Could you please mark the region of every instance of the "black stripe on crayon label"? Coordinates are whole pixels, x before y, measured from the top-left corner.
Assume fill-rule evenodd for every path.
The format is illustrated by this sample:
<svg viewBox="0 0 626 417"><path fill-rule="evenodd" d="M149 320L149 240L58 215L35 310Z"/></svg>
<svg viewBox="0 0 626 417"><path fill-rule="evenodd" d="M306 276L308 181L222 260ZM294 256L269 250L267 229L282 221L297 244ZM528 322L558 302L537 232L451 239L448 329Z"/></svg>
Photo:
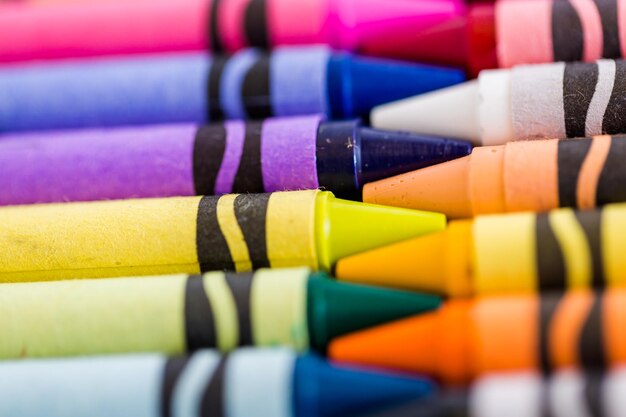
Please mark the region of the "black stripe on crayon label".
<svg viewBox="0 0 626 417"><path fill-rule="evenodd" d="M173 391L178 380L188 362L188 357L173 357L167 359L164 369L162 379L160 401L160 417L173 417L172 406Z"/></svg>
<svg viewBox="0 0 626 417"><path fill-rule="evenodd" d="M569 63L565 65L563 81L563 97L564 119L567 137L581 137L585 136L585 128L587 113L595 91L599 73L597 64L593 63L589 64L585 63Z"/></svg>
<svg viewBox="0 0 626 417"><path fill-rule="evenodd" d="M600 16L602 25L603 45L603 49L602 56L605 58L619 58L621 55L621 49L619 35L618 13L617 0L594 0Z"/></svg>
<svg viewBox="0 0 626 417"><path fill-rule="evenodd" d="M244 21L246 38L250 46L266 49L270 47L267 21L266 2L265 0L251 0L248 5L245 12Z"/></svg>
<svg viewBox="0 0 626 417"><path fill-rule="evenodd" d="M582 23L575 9L572 5L569 0L554 0L552 8L552 32L554 61L582 61L584 44L583 30Z"/></svg>
<svg viewBox="0 0 626 417"><path fill-rule="evenodd" d="M220 197L214 196L205 196L200 200L197 218L197 230L196 234L197 254L201 272L220 270L235 270L234 263L228 245L219 225L217 214L217 204Z"/></svg>
<svg viewBox="0 0 626 417"><path fill-rule="evenodd" d="M624 133L626 130L626 117L624 116L626 112L626 62L621 60L615 60L615 77L610 99L604 114L602 127L603 133L614 134Z"/></svg>
<svg viewBox="0 0 626 417"><path fill-rule="evenodd" d="M261 146L263 126L263 122L246 122L245 139L238 169L233 184L233 192L240 193L261 193L265 191L264 187L261 160Z"/></svg>
<svg viewBox="0 0 626 417"><path fill-rule="evenodd" d="M267 118L272 116L272 111L270 95L270 60L269 56L265 55L258 59L258 61L250 67L244 78L241 92L243 105L249 118L258 119Z"/></svg>
<svg viewBox="0 0 626 417"><path fill-rule="evenodd" d="M250 259L252 263L253 269L264 268L270 267L270 263L267 251L266 232L266 219L268 206L271 194L243 194L239 195L235 198L234 205L235 216L239 225L248 249Z"/></svg>
<svg viewBox="0 0 626 417"><path fill-rule="evenodd" d="M600 291L594 295L594 300L592 306L582 327L579 338L579 352L580 364L583 369L593 371L601 371L607 368L607 362L605 352L603 330L603 293Z"/></svg>
<svg viewBox="0 0 626 417"><path fill-rule="evenodd" d="M564 259L564 255L554 232L550 224L548 214L541 214L536 216L536 234L538 287L540 291L553 290L562 290L566 288L566 276Z"/></svg>
<svg viewBox="0 0 626 417"><path fill-rule="evenodd" d="M215 125L203 126L199 127L196 133L193 151L193 170L194 184L196 195L211 195L215 194L215 188L216 180L222 164L226 147L227 133L223 124L216 124Z"/></svg>
<svg viewBox="0 0 626 417"><path fill-rule="evenodd" d="M587 415L598 417L602 417L606 415L603 405L603 388L604 374L600 371L585 372L585 385L583 390L583 394L587 409Z"/></svg>
<svg viewBox="0 0 626 417"><path fill-rule="evenodd" d="M253 278L253 272L241 274L226 273L226 282L233 296L238 316L239 330L239 346L248 346L253 344L252 329L251 306L251 293Z"/></svg>
<svg viewBox="0 0 626 417"><path fill-rule="evenodd" d="M626 202L626 136L618 136L612 138L610 148L606 160L599 177L596 193L596 206L602 206L610 203L619 202ZM624 114L626 117L626 108Z"/></svg>
<svg viewBox="0 0 626 417"><path fill-rule="evenodd" d="M552 365L550 349L550 329L553 318L560 303L562 297L561 293L554 292L540 295L539 308L539 336L538 340L539 344L538 348L539 358L539 366L544 375L551 373Z"/></svg>
<svg viewBox="0 0 626 417"><path fill-rule="evenodd" d="M601 288L606 286L601 241L601 226L602 218L601 211L596 211L575 212L575 215L585 234L588 244L590 252L590 256L592 261L592 274L591 285L595 288Z"/></svg>
<svg viewBox="0 0 626 417"><path fill-rule="evenodd" d="M225 402L225 372L229 357L225 355L218 364L212 376L204 390L200 406L200 417L226 417L224 400Z"/></svg>
<svg viewBox="0 0 626 417"><path fill-rule="evenodd" d="M558 181L559 203L560 207L577 207L577 192L578 180L581 168L591 146L592 139L584 138L585 139L567 140L560 140L558 143L558 150L557 154L558 164Z"/></svg>
<svg viewBox="0 0 626 417"><path fill-rule="evenodd" d="M210 8L209 12L208 29L209 45L211 52L218 53L223 51L223 46L221 42L221 38L219 34L219 21L218 16L220 5L221 0L210 0Z"/></svg>
<svg viewBox="0 0 626 417"><path fill-rule="evenodd" d="M208 120L221 120L225 118L221 105L220 96L220 88L221 80L225 65L228 61L228 59L223 57L215 57L212 62L208 77L207 87L208 105Z"/></svg>
<svg viewBox="0 0 626 417"><path fill-rule="evenodd" d="M194 351L203 348L215 347L217 343L216 338L213 309L203 284L203 277L200 275L189 276L186 283L185 292L184 319L187 350Z"/></svg>

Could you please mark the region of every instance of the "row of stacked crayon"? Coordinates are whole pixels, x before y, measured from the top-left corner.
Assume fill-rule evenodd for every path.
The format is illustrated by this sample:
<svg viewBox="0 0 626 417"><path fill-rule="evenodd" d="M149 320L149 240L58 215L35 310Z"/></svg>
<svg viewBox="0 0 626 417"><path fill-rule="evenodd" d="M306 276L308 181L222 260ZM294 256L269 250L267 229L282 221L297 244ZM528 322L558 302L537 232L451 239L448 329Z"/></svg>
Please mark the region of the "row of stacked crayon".
<svg viewBox="0 0 626 417"><path fill-rule="evenodd" d="M626 414L626 331L626 257L626 136L626 63L624 0L503 0L467 4L460 0L45 0L19 0L0 3L0 206L0 270L0 416L458 416L620 416Z"/></svg>

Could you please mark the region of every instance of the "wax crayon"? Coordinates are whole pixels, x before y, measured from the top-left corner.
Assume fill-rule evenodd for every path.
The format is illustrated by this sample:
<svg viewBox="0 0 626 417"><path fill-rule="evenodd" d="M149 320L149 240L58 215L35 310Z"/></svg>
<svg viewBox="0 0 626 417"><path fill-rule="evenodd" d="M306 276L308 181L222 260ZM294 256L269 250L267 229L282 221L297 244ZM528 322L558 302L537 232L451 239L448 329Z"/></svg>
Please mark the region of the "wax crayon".
<svg viewBox="0 0 626 417"><path fill-rule="evenodd" d="M264 194L230 194L222 196L175 197L160 199L144 199L2 207L0 211L0 282L164 274L173 273L196 273L217 270L245 271L267 267L307 266L327 270L339 259L345 256L421 234L442 230L445 226L445 215L364 204L335 198L332 193L310 190Z"/></svg>
<svg viewBox="0 0 626 417"><path fill-rule="evenodd" d="M626 97L626 60L600 60L594 63L559 63L535 65L523 65L509 69L482 71L478 79L470 82L425 95L379 106L373 110L371 118L373 127L398 129L436 135L462 138L484 145L499 145L513 140L576 137L626 133L626 120L622 111Z"/></svg>
<svg viewBox="0 0 626 417"><path fill-rule="evenodd" d="M98 1L69 4L41 5L3 5L0 9L0 40L0 61L8 62L75 57L180 51L224 51L233 52L249 46L263 48L297 44L326 44L341 50L357 51L371 55L450 63L461 63L464 44L458 41L464 32L463 24L466 5L460 0L422 0L418 2L403 0L268 0L184 0L135 0L130 1Z"/></svg>
<svg viewBox="0 0 626 417"><path fill-rule="evenodd" d="M503 215L478 216L474 221L466 220L451 221L446 231L393 244L342 259L336 265L335 271L339 279L358 282L426 290L457 297L475 295L493 295L507 293L533 293L538 291L626 286L626 260L622 253L626 243L626 203L608 205L598 211L576 211L566 208L540 214L528 212Z"/></svg>
<svg viewBox="0 0 626 417"><path fill-rule="evenodd" d="M255 49L244 50L229 58L208 56L201 53L185 53L34 64L2 67L0 73L0 132L15 131L183 122L203 123L209 120L255 118L311 114L322 114L334 118L364 117L376 105L459 83L464 80L463 71L395 61L355 56L341 52L334 52L322 46L308 47L285 47L268 54Z"/></svg>
<svg viewBox="0 0 626 417"><path fill-rule="evenodd" d="M361 188L364 183L470 154L471 143L363 127L359 121L329 122L318 116L293 116L251 122L231 121L200 126L193 124L154 125L145 127L8 134L0 137L0 203L5 205L129 198L225 194L235 192L250 193L321 188L334 192L339 197L361 200Z"/></svg>
<svg viewBox="0 0 626 417"><path fill-rule="evenodd" d="M364 330L334 339L329 346L329 357L336 361L429 374L451 384L465 383L476 377L492 372L537 371L548 374L556 370L577 367L589 372L606 369L606 367L626 364L626 333L623 324L626 319L626 289L613 289L595 293L589 290L543 293L539 295L517 295L449 301L437 310Z"/></svg>
<svg viewBox="0 0 626 417"><path fill-rule="evenodd" d="M567 416L620 417L626 413L626 369L622 366L603 372L586 373L571 369L557 372L547 379L536 373L528 372L493 374L485 376L473 383L468 393L461 390L446 390L439 395L421 397L413 401L366 414L361 417L487 417L516 417Z"/></svg>
<svg viewBox="0 0 626 417"><path fill-rule="evenodd" d="M0 342L0 358L38 357L138 352L161 352L169 354L180 354L202 348L217 348L225 352L246 345L269 346L283 345L302 351L310 348L323 352L330 340L342 334L434 309L440 305L440 299L435 296L336 282L323 273L312 274L308 268L286 268L282 269L262 269L255 273L210 272L203 275L169 275L149 277L73 280L6 284L0 293L1 307L0 328L12 336Z"/></svg>
<svg viewBox="0 0 626 417"><path fill-rule="evenodd" d="M363 191L363 200L372 203L442 212L453 218L463 218L483 214L523 211L533 211L542 212L561 207L572 207L588 210L611 203L626 201L626 172L624 163L626 159L626 136L618 135L562 140L544 140L512 142L505 145L478 147L474 149L471 155L464 158L367 184Z"/></svg>
<svg viewBox="0 0 626 417"><path fill-rule="evenodd" d="M0 363L0 415L30 417L46 415L51 417L106 416L160 417L167 416L225 416L238 417L261 416L286 417L336 417L355 414L367 410L382 409L428 395L434 390L433 383L423 378L414 378L335 366L314 355L297 356L288 349L239 349L226 357L215 351L206 349L200 350L189 356L166 356L157 354L125 355L47 360L25 360Z"/></svg>

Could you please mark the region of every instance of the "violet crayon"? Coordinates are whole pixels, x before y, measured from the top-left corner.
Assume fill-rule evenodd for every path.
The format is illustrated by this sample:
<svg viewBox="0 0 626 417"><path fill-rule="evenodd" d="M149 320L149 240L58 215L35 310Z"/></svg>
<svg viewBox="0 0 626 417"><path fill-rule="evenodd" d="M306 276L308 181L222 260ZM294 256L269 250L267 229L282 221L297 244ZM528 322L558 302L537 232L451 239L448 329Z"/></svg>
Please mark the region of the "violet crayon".
<svg viewBox="0 0 626 417"><path fill-rule="evenodd" d="M364 183L467 155L472 149L468 142L363 127L358 120L327 123L321 115L268 119L257 121L229 121L207 125L185 124L160 125L126 128L98 129L13 134L0 136L0 205L92 200L266 192L321 188L334 192L340 197L358 199Z"/></svg>

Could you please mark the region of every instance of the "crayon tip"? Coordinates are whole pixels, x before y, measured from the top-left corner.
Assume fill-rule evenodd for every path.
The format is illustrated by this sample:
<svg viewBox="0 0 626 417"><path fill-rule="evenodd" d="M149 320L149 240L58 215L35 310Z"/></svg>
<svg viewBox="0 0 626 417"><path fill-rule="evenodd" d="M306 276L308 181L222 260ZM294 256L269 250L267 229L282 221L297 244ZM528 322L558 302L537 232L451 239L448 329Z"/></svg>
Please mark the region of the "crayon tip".
<svg viewBox="0 0 626 417"><path fill-rule="evenodd" d="M318 127L316 148L319 185L334 192L337 197L360 201L363 185L367 183L468 155L472 150L472 146L469 142L425 136L406 132L389 131L360 126L360 120L323 122Z"/></svg>
<svg viewBox="0 0 626 417"><path fill-rule="evenodd" d="M467 321L469 310L472 304L470 300L456 300L443 305L439 310L385 324L337 338L329 344L328 357L339 362L401 370L430 375L454 383L467 381L470 376L469 357L469 345L472 331Z"/></svg>
<svg viewBox="0 0 626 417"><path fill-rule="evenodd" d="M471 221L455 221L444 231L378 248L339 260L335 269L337 279L345 281L423 291L458 297L473 295L472 277L471 226Z"/></svg>
<svg viewBox="0 0 626 417"><path fill-rule="evenodd" d="M331 364L321 358L311 355L298 358L296 364L296 384L294 388L296 403L296 415L300 417L340 417L359 414L367 411L386 408L430 395L435 389L434 384L427 379L410 377L348 368Z"/></svg>
<svg viewBox="0 0 626 417"><path fill-rule="evenodd" d="M332 113L335 118L348 118L368 115L372 108L379 105L444 88L464 82L466 78L462 70L384 59L355 56L346 53L333 56L329 63L329 99ZM351 88L331 85L335 82L347 83L348 79Z"/></svg>
<svg viewBox="0 0 626 417"><path fill-rule="evenodd" d="M359 183L363 184L441 163L469 155L472 150L472 144L465 141L414 134L406 132L382 130L362 127L360 131L360 143L361 147L360 158L361 177Z"/></svg>
<svg viewBox="0 0 626 417"><path fill-rule="evenodd" d="M320 267L328 271L341 258L381 246L444 229L446 224L446 219L444 215L436 213L380 206L335 198L331 193L319 193L317 203L316 217L317 241Z"/></svg>
<svg viewBox="0 0 626 417"><path fill-rule="evenodd" d="M436 296L363 285L356 285L339 282L329 278L326 274L320 273L310 279L308 285L308 321L311 346L320 352L324 352L330 340L341 335L413 315L436 309L441 305L441 299Z"/></svg>
<svg viewBox="0 0 626 417"><path fill-rule="evenodd" d="M394 129L415 132L430 135L456 138L470 141L475 144L480 145L481 135L478 113L479 103L479 90L477 80L465 83L429 93L378 106L371 112L371 125L377 128Z"/></svg>
<svg viewBox="0 0 626 417"><path fill-rule="evenodd" d="M371 56L380 56L393 57L410 61L436 62L458 66L466 64L466 53L465 36L467 16L467 6L463 0L422 0L418 1L396 0L359 0L358 2L348 1L336 3L353 6L343 16L349 16L350 29L348 33L357 38L359 44L355 49Z"/></svg>
<svg viewBox="0 0 626 417"><path fill-rule="evenodd" d="M363 191L363 201L374 204L379 204L400 207L421 209L445 213L452 218L467 218L473 215L472 205L468 193L469 174L471 160L469 156L456 160L399 175L374 182L365 185Z"/></svg>

